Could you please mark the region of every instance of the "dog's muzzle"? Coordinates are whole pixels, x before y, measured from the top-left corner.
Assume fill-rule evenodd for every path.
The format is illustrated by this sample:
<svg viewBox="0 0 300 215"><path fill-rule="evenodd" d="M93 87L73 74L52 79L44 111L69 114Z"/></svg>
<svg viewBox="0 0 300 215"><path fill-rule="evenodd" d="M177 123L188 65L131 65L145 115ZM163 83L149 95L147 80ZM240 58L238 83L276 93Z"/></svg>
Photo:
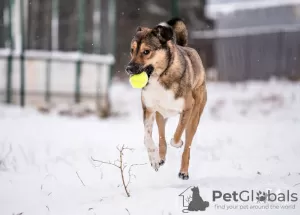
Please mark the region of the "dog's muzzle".
<svg viewBox="0 0 300 215"><path fill-rule="evenodd" d="M139 74L145 71L147 74L149 78L152 73L153 73L154 69L152 65L146 66L145 68L142 66L138 64L132 63L128 64L128 65L125 70L126 70L126 72L130 75L134 75Z"/></svg>
<svg viewBox="0 0 300 215"><path fill-rule="evenodd" d="M133 75L138 74L142 72L141 70L141 66L139 64L132 63L128 64L128 65L125 70L126 70L126 71L129 75Z"/></svg>

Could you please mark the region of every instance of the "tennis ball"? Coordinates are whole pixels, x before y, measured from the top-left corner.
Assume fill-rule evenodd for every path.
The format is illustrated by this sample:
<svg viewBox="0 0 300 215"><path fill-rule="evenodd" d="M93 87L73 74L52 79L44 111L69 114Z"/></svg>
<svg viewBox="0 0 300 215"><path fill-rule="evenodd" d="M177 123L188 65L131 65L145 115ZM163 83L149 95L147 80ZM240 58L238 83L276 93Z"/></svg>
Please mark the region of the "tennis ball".
<svg viewBox="0 0 300 215"><path fill-rule="evenodd" d="M130 83L133 88L142 88L147 85L148 80L148 76L146 72L142 72L142 73L134 75L131 76L129 80Z"/></svg>

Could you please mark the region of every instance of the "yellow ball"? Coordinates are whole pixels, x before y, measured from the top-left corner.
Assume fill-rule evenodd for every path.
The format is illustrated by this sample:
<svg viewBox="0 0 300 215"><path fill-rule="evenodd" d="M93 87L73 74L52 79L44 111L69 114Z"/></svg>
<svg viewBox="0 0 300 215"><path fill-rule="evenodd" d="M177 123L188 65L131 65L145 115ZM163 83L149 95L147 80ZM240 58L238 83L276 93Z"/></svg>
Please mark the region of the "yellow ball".
<svg viewBox="0 0 300 215"><path fill-rule="evenodd" d="M133 88L142 88L147 85L148 80L148 76L146 72L142 72L142 73L136 75L132 75L129 80L130 83Z"/></svg>

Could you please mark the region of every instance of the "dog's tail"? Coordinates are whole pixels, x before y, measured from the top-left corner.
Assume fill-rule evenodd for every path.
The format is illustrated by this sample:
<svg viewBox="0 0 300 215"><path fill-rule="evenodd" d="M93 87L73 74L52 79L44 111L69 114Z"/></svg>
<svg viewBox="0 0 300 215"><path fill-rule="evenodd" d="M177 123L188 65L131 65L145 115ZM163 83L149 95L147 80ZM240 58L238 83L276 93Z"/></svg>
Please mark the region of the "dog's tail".
<svg viewBox="0 0 300 215"><path fill-rule="evenodd" d="M185 24L182 19L178 18L173 18L166 23L172 27L175 34L176 42L178 45L183 46L187 46L188 42L188 33L187 28Z"/></svg>

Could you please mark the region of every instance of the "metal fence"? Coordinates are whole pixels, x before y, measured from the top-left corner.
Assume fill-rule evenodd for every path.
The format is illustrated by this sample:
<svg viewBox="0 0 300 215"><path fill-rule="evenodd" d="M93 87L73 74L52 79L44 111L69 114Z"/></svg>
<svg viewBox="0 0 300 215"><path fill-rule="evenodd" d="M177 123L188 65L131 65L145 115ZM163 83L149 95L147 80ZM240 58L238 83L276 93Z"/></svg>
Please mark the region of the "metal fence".
<svg viewBox="0 0 300 215"><path fill-rule="evenodd" d="M264 27L256 27L241 29L225 29L209 32L194 32L193 37L203 40L211 41L213 45L213 58L215 58L215 64L218 74L218 79L222 81L234 81L257 80L266 80L274 76L294 79L300 77L300 25L287 26Z"/></svg>
<svg viewBox="0 0 300 215"><path fill-rule="evenodd" d="M43 71L39 71L40 73L45 72L44 92L38 92L43 94L46 101L50 102L53 89L51 83L51 74L56 70L63 70L62 67L53 67L53 64L62 63L60 64L73 63L72 67L75 75L73 96L74 95L74 103L79 103L82 96L81 82L83 69L84 64L93 65L101 73L109 73L101 76L108 80L102 80L103 86L95 90L104 89L100 93L104 99L108 97L108 87L111 76L111 68L114 63L116 16L116 0L84 0L68 1L69 5L65 6L66 0L6 0L1 2L0 7L0 60L6 60L6 75L2 74L5 79L5 101L8 103L13 103L13 96L16 88L12 85L17 81L12 79L18 77L13 73L18 73L19 81L19 86L20 106L26 105L26 95L30 94L27 89L26 80L30 73L28 66L29 63L44 62L45 66ZM102 10L107 12L105 14L101 13ZM101 29L107 29L102 32Z"/></svg>
<svg viewBox="0 0 300 215"><path fill-rule="evenodd" d="M241 81L257 79L260 80L266 80L273 76L295 79L300 79L300 1L281 1L283 2L266 1L255 4L245 2L236 5L228 11L224 12L223 7L229 7L225 4L217 6L221 11L216 17L216 29L212 31L194 31L191 36L196 47L202 55L206 68L215 67L219 80L226 81Z"/></svg>

